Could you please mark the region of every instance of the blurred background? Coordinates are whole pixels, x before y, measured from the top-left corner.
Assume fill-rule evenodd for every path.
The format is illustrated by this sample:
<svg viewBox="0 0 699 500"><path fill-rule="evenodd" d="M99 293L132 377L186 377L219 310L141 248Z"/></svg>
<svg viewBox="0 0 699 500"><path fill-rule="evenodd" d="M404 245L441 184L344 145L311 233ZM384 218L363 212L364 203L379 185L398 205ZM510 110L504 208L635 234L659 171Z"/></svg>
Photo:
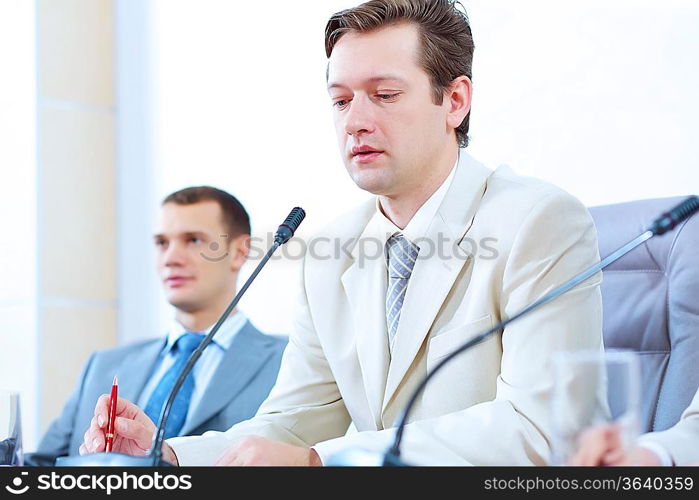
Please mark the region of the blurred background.
<svg viewBox="0 0 699 500"><path fill-rule="evenodd" d="M324 25L330 14L359 2L332 0L237 2L221 0L0 0L0 164L2 179L0 249L0 388L21 392L26 449L31 450L65 402L90 351L163 334L170 314L154 272L152 233L161 198L188 185L210 184L232 192L247 208L260 249L293 205L303 206L309 215L298 234L300 241L367 196L351 183L338 155L325 83ZM542 178L563 187L588 205L696 193L699 185L699 64L699 4L689 0L546 1L462 0L470 16L476 46L470 153L493 167L505 162L520 174ZM268 265L240 305L260 330L287 335L291 328L301 246L289 247L285 255ZM256 263L249 263L240 277L245 280Z"/></svg>

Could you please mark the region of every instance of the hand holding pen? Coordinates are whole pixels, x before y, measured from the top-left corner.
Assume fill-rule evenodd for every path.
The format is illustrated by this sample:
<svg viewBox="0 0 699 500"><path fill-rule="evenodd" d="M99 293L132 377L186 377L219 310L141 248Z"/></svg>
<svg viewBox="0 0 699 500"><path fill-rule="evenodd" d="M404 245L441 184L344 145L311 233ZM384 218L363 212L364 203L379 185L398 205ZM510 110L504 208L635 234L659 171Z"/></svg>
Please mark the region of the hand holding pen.
<svg viewBox="0 0 699 500"><path fill-rule="evenodd" d="M155 425L136 405L120 397L114 397L114 421L112 431L113 436L111 451L136 456L142 456L146 455L151 444L151 440L155 430ZM107 434L109 430L110 404L110 395L104 394L98 399L90 426L84 436L84 441L80 448L80 455L107 451Z"/></svg>

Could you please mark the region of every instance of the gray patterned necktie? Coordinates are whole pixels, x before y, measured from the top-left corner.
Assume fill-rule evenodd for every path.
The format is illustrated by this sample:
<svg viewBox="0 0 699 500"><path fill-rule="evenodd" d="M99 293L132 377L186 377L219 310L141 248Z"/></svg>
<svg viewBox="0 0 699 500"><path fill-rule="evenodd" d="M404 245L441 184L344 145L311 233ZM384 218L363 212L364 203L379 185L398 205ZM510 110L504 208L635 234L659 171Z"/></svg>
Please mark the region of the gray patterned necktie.
<svg viewBox="0 0 699 500"><path fill-rule="evenodd" d="M392 353L395 337L408 282L420 249L408 240L400 233L396 233L386 241L386 256L388 267L388 286L386 298L386 313L389 342L389 349Z"/></svg>

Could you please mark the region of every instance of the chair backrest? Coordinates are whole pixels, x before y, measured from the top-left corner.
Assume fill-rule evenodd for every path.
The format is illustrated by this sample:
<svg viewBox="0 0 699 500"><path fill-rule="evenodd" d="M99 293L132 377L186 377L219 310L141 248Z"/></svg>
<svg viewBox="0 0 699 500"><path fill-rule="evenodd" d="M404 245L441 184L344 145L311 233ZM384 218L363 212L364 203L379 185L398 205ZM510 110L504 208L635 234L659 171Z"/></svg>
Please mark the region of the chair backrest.
<svg viewBox="0 0 699 500"><path fill-rule="evenodd" d="M638 351L641 361L641 432L665 430L677 422L699 388L699 215L695 214L671 232L653 238L605 269L602 286L605 348L622 348ZM600 254L603 258L644 231L662 213L682 201L685 197L642 200L589 208L597 226Z"/></svg>

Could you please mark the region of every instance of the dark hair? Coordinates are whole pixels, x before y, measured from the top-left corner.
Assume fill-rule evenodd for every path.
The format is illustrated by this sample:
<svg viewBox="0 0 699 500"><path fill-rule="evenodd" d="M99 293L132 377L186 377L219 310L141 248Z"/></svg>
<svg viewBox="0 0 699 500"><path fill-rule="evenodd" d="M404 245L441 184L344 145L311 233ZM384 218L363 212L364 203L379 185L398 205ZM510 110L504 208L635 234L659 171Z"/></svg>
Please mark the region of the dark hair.
<svg viewBox="0 0 699 500"><path fill-rule="evenodd" d="M455 0L371 0L356 7L341 11L331 16L325 28L325 48L328 59L337 41L348 31L368 32L384 27L406 22L412 23L418 27L420 39L419 63L430 77L433 91L433 102L438 105L442 104L445 93L455 78L464 75L472 79L472 63L474 46L467 13L456 8L460 3ZM461 147L467 147L470 116L470 111L456 130L457 138Z"/></svg>
<svg viewBox="0 0 699 500"><path fill-rule="evenodd" d="M169 203L174 203L178 205L189 205L207 201L214 201L220 206L222 213L224 225L229 232L230 238L243 234L251 235L251 230L249 217L243 205L232 195L227 192L217 188L209 186L196 186L182 189L172 193L163 200L162 205Z"/></svg>

